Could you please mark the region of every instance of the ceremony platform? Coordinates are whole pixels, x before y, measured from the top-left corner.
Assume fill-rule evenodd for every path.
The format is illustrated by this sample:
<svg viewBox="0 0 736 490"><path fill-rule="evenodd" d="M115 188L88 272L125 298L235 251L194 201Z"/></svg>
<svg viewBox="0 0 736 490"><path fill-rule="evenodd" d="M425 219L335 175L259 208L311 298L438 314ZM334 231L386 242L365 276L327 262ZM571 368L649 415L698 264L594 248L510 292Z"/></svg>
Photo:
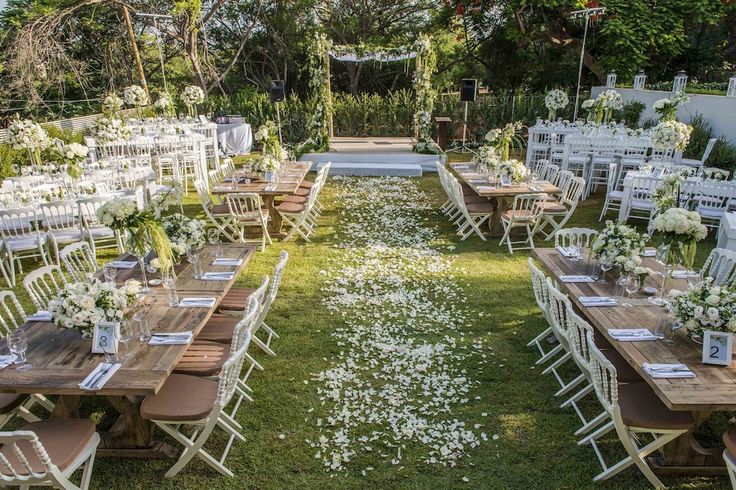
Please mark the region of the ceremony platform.
<svg viewBox="0 0 736 490"><path fill-rule="evenodd" d="M412 151L411 137L374 137L368 138L336 137L331 139L331 147L329 152L319 153L309 153L302 156L300 160L313 162L313 170L316 170L328 162L332 162L331 175L375 176L420 176L425 172L436 172L435 166L436 162L445 163L446 155L437 155L419 154Z"/></svg>

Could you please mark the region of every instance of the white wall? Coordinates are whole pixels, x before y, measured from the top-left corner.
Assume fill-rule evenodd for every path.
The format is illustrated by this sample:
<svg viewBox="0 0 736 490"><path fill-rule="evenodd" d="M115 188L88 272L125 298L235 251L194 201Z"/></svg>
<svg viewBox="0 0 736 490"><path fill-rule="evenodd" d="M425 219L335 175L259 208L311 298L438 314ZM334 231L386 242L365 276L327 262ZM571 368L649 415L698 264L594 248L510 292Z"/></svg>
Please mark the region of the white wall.
<svg viewBox="0 0 736 490"><path fill-rule="evenodd" d="M677 116L680 121L689 122L696 114L702 114L712 127L714 136L718 136L736 142L736 97L730 97L715 95L688 94L690 99L688 103L683 105L678 108ZM656 120L657 116L652 107L654 102L662 98L670 98L673 92L617 88L625 103L634 100L644 103L646 107L641 116L640 123L650 118ZM608 88L605 87L593 87L591 91L593 98Z"/></svg>

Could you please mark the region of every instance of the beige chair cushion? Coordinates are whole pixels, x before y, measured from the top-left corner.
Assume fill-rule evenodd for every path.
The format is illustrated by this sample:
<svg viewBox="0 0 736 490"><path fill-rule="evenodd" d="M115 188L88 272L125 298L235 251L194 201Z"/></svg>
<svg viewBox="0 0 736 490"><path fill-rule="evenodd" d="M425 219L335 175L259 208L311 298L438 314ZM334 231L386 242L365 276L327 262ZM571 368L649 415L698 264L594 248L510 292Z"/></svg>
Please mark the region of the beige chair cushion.
<svg viewBox="0 0 736 490"><path fill-rule="evenodd" d="M284 202L279 204L276 208L279 213L286 214L299 214L305 211L306 207L305 205L297 203Z"/></svg>
<svg viewBox="0 0 736 490"><path fill-rule="evenodd" d="M0 393L0 414L5 414L9 413L19 406L27 399L28 399L29 395L17 394Z"/></svg>
<svg viewBox="0 0 736 490"><path fill-rule="evenodd" d="M217 399L218 381L200 377L180 374L171 374L156 395L147 396L141 405L140 412L142 417L149 420L192 421L203 419L211 412Z"/></svg>
<svg viewBox="0 0 736 490"><path fill-rule="evenodd" d="M308 188L301 187L297 189L294 194L297 196L306 197L310 194L310 188L312 187Z"/></svg>
<svg viewBox="0 0 736 490"><path fill-rule="evenodd" d="M465 204L470 215L478 214L481 215L492 214L495 208L490 202L486 201L487 202L475 203Z"/></svg>
<svg viewBox="0 0 736 490"><path fill-rule="evenodd" d="M727 451L729 452L732 457L736 458L736 428L731 428L723 434L722 439L726 446Z"/></svg>
<svg viewBox="0 0 736 490"><path fill-rule="evenodd" d="M230 347L221 343L196 339L189 347L179 362L174 368L174 372L180 374L188 374L198 376L212 376L217 374L221 371L222 367L228 358Z"/></svg>
<svg viewBox="0 0 736 490"><path fill-rule="evenodd" d="M226 215L230 214L230 210L228 204L224 203L223 204L219 204L212 206L211 210L210 210L213 215Z"/></svg>
<svg viewBox="0 0 736 490"><path fill-rule="evenodd" d="M297 195L291 195L289 196L285 196L282 198L282 202L288 202L292 203L303 204L304 205L308 203L308 198Z"/></svg>
<svg viewBox="0 0 736 490"><path fill-rule="evenodd" d="M224 310L231 311L235 310L240 311L244 311L248 299L255 290L254 288L231 288L219 304L219 309Z"/></svg>
<svg viewBox="0 0 736 490"><path fill-rule="evenodd" d="M623 422L628 426L649 429L668 429L672 430L687 429L694 427L694 420L690 412L677 412L669 410L654 393L646 382L638 383L622 384L618 386L619 396L619 404Z"/></svg>
<svg viewBox="0 0 736 490"><path fill-rule="evenodd" d="M568 209L558 202L554 201L547 201L539 205L545 213L566 213Z"/></svg>
<svg viewBox="0 0 736 490"><path fill-rule="evenodd" d="M26 424L18 429L21 430L34 432L44 447L53 464L63 471L77 458L93 437L95 433L95 426L89 419L60 419ZM46 469L28 441L21 441L16 444L28 460L33 471L37 473L44 473ZM8 460L16 471L20 474L28 474L16 456L10 446L4 446L0 451ZM3 465L1 472L7 475L11 474Z"/></svg>
<svg viewBox="0 0 736 490"><path fill-rule="evenodd" d="M314 186L315 183L311 181L309 181L303 180L299 187L301 188L310 189Z"/></svg>
<svg viewBox="0 0 736 490"><path fill-rule="evenodd" d="M515 213L515 220L518 221L529 220L532 216L532 211L528 210L520 210ZM502 213L502 219L510 221L513 212L510 208Z"/></svg>
<svg viewBox="0 0 736 490"><path fill-rule="evenodd" d="M214 314L208 321L196 337L197 341L202 340L224 343L228 343L232 340L234 329L237 324L242 319L241 315L237 316L221 314Z"/></svg>

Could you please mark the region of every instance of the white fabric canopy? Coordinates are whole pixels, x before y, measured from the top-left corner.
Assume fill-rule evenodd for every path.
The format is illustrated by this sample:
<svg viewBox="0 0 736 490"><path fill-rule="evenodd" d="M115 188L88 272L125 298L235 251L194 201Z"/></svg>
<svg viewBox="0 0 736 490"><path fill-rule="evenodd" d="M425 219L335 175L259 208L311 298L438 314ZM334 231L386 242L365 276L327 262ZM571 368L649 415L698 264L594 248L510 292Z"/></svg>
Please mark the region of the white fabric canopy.
<svg viewBox="0 0 736 490"><path fill-rule="evenodd" d="M390 54L383 51L368 53L359 56L355 53L350 53L340 54L330 51L330 56L339 61L358 62L373 60L383 62L389 62L400 61L415 58L418 54L414 51L401 54Z"/></svg>

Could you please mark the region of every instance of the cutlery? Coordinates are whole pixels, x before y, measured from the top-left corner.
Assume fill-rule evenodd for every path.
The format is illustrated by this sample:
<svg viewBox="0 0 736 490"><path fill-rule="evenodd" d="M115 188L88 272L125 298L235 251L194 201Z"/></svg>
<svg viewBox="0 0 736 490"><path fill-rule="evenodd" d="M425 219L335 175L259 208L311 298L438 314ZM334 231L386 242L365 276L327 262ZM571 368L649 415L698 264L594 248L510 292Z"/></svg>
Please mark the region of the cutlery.
<svg viewBox="0 0 736 490"><path fill-rule="evenodd" d="M658 367L648 367L647 369L652 372L660 373L675 372L688 372L691 370L685 365L681 364L676 366Z"/></svg>
<svg viewBox="0 0 736 490"><path fill-rule="evenodd" d="M86 386L88 389L92 389L96 388L97 383L102 379L103 379L105 375L109 373L112 368L113 364L102 364L103 367L98 372L90 381Z"/></svg>

